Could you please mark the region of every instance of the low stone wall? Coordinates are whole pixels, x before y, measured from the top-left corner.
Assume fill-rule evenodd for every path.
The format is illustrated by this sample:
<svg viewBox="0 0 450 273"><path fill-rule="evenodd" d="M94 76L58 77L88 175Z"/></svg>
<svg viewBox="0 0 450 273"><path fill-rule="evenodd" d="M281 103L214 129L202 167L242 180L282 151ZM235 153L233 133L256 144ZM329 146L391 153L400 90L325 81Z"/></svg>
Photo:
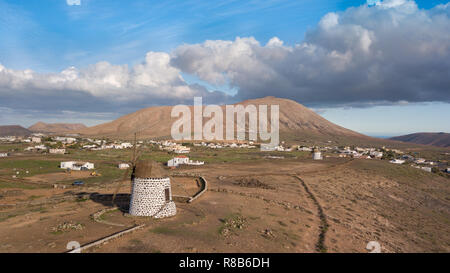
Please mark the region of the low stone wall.
<svg viewBox="0 0 450 273"><path fill-rule="evenodd" d="M197 199L202 195L208 190L207 183L206 179L204 177L200 176L199 175L199 179L201 183L201 191L200 191L193 196L189 201L188 199L188 203L190 203Z"/></svg>
<svg viewBox="0 0 450 273"><path fill-rule="evenodd" d="M106 243L106 242L137 230L142 228L146 225L142 225L136 226L122 231L103 238L80 247L80 248L67 251L67 253L79 253L90 248Z"/></svg>

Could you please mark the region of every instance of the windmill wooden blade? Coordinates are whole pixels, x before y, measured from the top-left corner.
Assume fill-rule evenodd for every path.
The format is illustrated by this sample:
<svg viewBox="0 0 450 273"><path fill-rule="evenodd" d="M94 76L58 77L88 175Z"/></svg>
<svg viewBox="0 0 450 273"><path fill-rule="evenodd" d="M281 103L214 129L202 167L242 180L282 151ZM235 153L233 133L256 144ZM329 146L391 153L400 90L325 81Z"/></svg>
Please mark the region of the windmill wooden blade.
<svg viewBox="0 0 450 273"><path fill-rule="evenodd" d="M113 205L117 194L119 190L122 186L124 181L128 179L129 179L129 173L131 168L135 168L134 167L133 165L129 167L126 171L122 179L119 183L119 184L116 188L113 195L112 199L112 203Z"/></svg>
<svg viewBox="0 0 450 273"><path fill-rule="evenodd" d="M130 183L132 178L130 176L130 168L132 172L133 177L136 165L136 164L138 160L141 155L141 150L139 149L138 151L137 146L137 132L135 132L134 137L133 153L131 159L129 163L130 166L126 171L124 175L122 180L119 183L113 194L112 201L113 206L117 194L119 190L123 185L123 181L130 180Z"/></svg>

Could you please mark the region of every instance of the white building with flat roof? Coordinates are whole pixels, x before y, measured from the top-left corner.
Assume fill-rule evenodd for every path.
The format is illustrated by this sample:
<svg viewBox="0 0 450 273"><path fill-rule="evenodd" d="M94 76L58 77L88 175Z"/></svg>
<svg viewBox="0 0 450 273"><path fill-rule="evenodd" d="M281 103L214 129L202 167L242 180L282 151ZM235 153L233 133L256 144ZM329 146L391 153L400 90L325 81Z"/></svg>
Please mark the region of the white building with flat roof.
<svg viewBox="0 0 450 273"><path fill-rule="evenodd" d="M120 163L118 166L119 169L126 169L130 168L130 165L126 163Z"/></svg>
<svg viewBox="0 0 450 273"><path fill-rule="evenodd" d="M49 153L52 154L64 154L66 153L66 149L49 149Z"/></svg>
<svg viewBox="0 0 450 273"><path fill-rule="evenodd" d="M182 164L187 164L189 162L189 158L185 156L177 156L168 161L167 166L170 167L176 167Z"/></svg>
<svg viewBox="0 0 450 273"><path fill-rule="evenodd" d="M126 143L121 143L122 148L126 149L127 148L131 148L134 146L130 143L124 142Z"/></svg>
<svg viewBox="0 0 450 273"><path fill-rule="evenodd" d="M75 142L76 142L76 138L70 137L59 137L59 136L55 138L55 141L57 141L61 142L65 144L71 144Z"/></svg>
<svg viewBox="0 0 450 273"><path fill-rule="evenodd" d="M78 170L87 170L94 169L94 163L86 162L68 161L66 162L62 162L60 163L60 167L61 169Z"/></svg>
<svg viewBox="0 0 450 273"><path fill-rule="evenodd" d="M204 165L204 161L194 161L185 156L177 156L167 162L167 166L170 167L177 167L180 165L188 165L197 166Z"/></svg>
<svg viewBox="0 0 450 273"><path fill-rule="evenodd" d="M405 163L405 160L395 159L391 160L388 162L395 164L401 164Z"/></svg>
<svg viewBox="0 0 450 273"><path fill-rule="evenodd" d="M382 158L383 156L383 152L377 151L370 151L369 155L370 153L370 155L375 157L376 158Z"/></svg>

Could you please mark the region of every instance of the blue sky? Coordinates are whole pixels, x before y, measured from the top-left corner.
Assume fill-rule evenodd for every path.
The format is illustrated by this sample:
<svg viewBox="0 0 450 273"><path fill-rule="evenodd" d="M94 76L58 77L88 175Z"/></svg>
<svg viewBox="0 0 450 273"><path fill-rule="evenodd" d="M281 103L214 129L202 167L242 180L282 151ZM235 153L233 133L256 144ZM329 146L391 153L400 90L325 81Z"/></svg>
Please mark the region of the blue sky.
<svg viewBox="0 0 450 273"><path fill-rule="evenodd" d="M295 1L163 1L79 0L79 6L76 0L0 0L0 65L12 71L14 77L29 69L33 74L46 76L73 67L82 71L89 68L100 62L107 62L107 68L99 72L103 78L105 73L115 73L122 68L132 70L143 63L154 63L153 59L146 58L147 52L162 52L170 55L168 66L174 65L177 74L163 83L170 81L170 86L157 86L159 90L170 90L175 86L187 94L217 90L224 94L222 101L234 96L235 100L276 94L284 85L273 82L273 91L254 92L254 88L231 76L223 80L216 74L212 75L195 69L200 66L208 67L209 63L186 63L189 56L183 56L180 48L185 45L189 52L202 52L206 40L222 40L237 43L236 37L251 37L263 47L275 36L282 41L284 46L291 47L305 42L327 48L325 33L319 32L321 19L329 13L337 14L346 13L339 17L359 23L357 8L366 4L366 1L313 0ZM394 135L422 131L441 131L450 132L450 123L443 122L444 117L450 116L448 101L449 85L436 87L427 80L413 95L405 93L409 86L395 87L391 90L400 90L398 96L387 95L372 98L375 103L356 97L348 100L336 98L315 100L302 88L288 87L280 96L294 99L315 109L327 119L345 127L372 135ZM31 88L26 83L21 91L15 86L0 86L4 103L0 103L0 123L28 125L42 119L49 120L74 121L74 117L66 113L85 113L79 119L91 125L111 119L134 110L124 100L110 101L111 94L101 89L93 91L84 89L84 84L52 87L47 80ZM15 103L18 99L8 97L23 92L44 92L47 87L58 92L77 92L77 98L84 92L106 106L86 108L70 105L49 111L44 111L49 106L41 106L34 109L20 109ZM153 94L148 98L156 104L172 104L178 101L149 89L143 89L135 97L140 100L145 92ZM417 1L417 13L429 10L448 1ZM448 75L448 62L437 66ZM228 67L218 74L235 75ZM376 14L382 24L384 8ZM31 95L30 99L40 101L43 95ZM428 86L437 94L427 96ZM379 88L390 88L396 84L380 85ZM165 61L165 54L154 57ZM424 59L419 60L417 66L424 65ZM177 75L182 75L182 83L178 82ZM448 48L443 53L448 61ZM283 78L293 73L282 72ZM420 72L402 72L398 74L411 74ZM346 88L341 95L348 97ZM408 21L404 22L410 26L415 24ZM431 59L426 65L436 62ZM437 12L430 12L430 18ZM444 21L443 28L449 25ZM438 99L443 93L442 102ZM92 112L92 119L87 113ZM141 106L153 105L149 103Z"/></svg>
<svg viewBox="0 0 450 273"><path fill-rule="evenodd" d="M80 5L68 5L66 0L0 0L1 27L0 60L4 66L14 69L30 69L43 72L58 71L70 66L80 67L101 61L106 61L117 64L134 64L142 61L142 57L149 51L170 51L179 45L185 43L200 43L206 40L234 40L236 36L243 37L252 36L263 43L275 36L292 45L302 41L308 28L313 28L326 13L345 10L347 8L364 4L365 0L355 0L245 1L236 0L210 1L189 0L185 1L127 1L126 5L122 0L80 0ZM429 8L448 1L422 0L416 2L420 8Z"/></svg>
<svg viewBox="0 0 450 273"><path fill-rule="evenodd" d="M275 36L290 44L294 44L302 40L306 30L316 24L324 14L331 11L342 10L350 6L362 4L366 1L320 1L315 0L295 1L130 1L125 5L123 1L99 0L81 0L81 4L69 6L66 1L18 0L9 1L1 0L1 5L7 24L2 25L1 32L3 41L0 45L2 63L9 68L18 69L32 69L36 71L57 71L73 65L78 67L101 61L107 61L118 64L126 63L131 65L141 61L147 51L169 51L183 43L200 43L206 40L233 40L238 36L242 37L253 36L259 41L265 42Z"/></svg>

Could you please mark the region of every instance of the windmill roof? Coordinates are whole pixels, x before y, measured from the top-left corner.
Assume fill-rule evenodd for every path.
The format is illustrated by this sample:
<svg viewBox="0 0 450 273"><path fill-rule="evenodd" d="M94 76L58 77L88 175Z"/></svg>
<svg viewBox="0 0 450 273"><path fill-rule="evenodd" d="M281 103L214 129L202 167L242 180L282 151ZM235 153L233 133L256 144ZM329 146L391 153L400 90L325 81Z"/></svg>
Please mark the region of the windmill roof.
<svg viewBox="0 0 450 273"><path fill-rule="evenodd" d="M168 176L162 165L154 161L150 160L141 160L137 162L135 169L135 177L140 178L159 178L166 177Z"/></svg>

